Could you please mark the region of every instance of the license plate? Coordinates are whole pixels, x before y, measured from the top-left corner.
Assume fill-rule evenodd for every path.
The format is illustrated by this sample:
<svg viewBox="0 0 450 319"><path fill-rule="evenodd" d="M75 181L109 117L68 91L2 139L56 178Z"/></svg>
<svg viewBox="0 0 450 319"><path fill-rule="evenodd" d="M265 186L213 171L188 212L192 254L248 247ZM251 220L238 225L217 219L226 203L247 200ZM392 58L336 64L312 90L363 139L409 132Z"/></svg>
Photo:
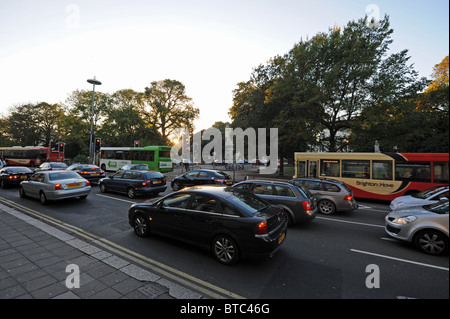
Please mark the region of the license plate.
<svg viewBox="0 0 450 319"><path fill-rule="evenodd" d="M231 182L226 182L227 185L231 185L233 183Z"/></svg>
<svg viewBox="0 0 450 319"><path fill-rule="evenodd" d="M69 188L73 188L82 186L82 183L73 183L65 185Z"/></svg>
<svg viewBox="0 0 450 319"><path fill-rule="evenodd" d="M92 176L99 176L99 173L94 173L92 174L90 175Z"/></svg>
<svg viewBox="0 0 450 319"><path fill-rule="evenodd" d="M286 237L286 233L283 233L279 238L278 240L278 244L281 244L285 238Z"/></svg>
<svg viewBox="0 0 450 319"><path fill-rule="evenodd" d="M27 179L27 175L23 175L19 178L23 179Z"/></svg>
<svg viewBox="0 0 450 319"><path fill-rule="evenodd" d="M153 184L160 184L162 182L160 181L153 181Z"/></svg>

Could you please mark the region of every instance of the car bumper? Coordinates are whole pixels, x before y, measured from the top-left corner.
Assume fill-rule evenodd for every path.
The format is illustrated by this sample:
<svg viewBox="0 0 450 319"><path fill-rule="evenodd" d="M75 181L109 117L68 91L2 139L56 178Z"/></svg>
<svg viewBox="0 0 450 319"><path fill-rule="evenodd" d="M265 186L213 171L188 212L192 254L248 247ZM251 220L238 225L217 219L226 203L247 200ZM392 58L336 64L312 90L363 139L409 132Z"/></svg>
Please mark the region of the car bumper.
<svg viewBox="0 0 450 319"><path fill-rule="evenodd" d="M137 188L135 189L137 194L142 195L156 193L158 193L166 191L167 187L167 185L162 185L164 186L160 186L141 188Z"/></svg>
<svg viewBox="0 0 450 319"><path fill-rule="evenodd" d="M316 216L318 212L318 208L316 206L315 208L311 210L308 212L303 211L299 212L294 212L295 223L303 223L311 221L316 218Z"/></svg>
<svg viewBox="0 0 450 319"><path fill-rule="evenodd" d="M103 176L88 176L82 175L83 179L84 178L90 182L99 183L99 180L105 178L104 174Z"/></svg>
<svg viewBox="0 0 450 319"><path fill-rule="evenodd" d="M241 253L243 258L266 258L271 256L276 253L283 243L285 242L287 234L287 220L283 226L279 228L276 232L263 237L255 237L244 245Z"/></svg>
<svg viewBox="0 0 450 319"><path fill-rule="evenodd" d="M385 232L390 236L397 239L405 241L411 241L411 230L409 225L408 224L404 225L393 223L387 219L387 217L386 216Z"/></svg>
<svg viewBox="0 0 450 319"><path fill-rule="evenodd" d="M349 201L347 200L342 202L337 205L336 210L342 212L351 212L357 209L358 207L358 206L357 202L353 199Z"/></svg>
<svg viewBox="0 0 450 319"><path fill-rule="evenodd" d="M74 189L57 190L51 191L46 191L45 194L48 200L58 200L76 197L83 196L87 196L90 192L92 187L88 186L84 186L86 187L82 187Z"/></svg>

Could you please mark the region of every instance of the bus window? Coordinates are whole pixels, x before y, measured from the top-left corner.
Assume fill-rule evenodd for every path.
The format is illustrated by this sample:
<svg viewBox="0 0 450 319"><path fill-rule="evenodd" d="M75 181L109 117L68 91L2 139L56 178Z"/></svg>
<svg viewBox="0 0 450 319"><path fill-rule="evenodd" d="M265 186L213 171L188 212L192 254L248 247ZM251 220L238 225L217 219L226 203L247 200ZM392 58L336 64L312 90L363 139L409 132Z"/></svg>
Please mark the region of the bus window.
<svg viewBox="0 0 450 319"><path fill-rule="evenodd" d="M123 152L121 151L116 151L114 155L114 159L118 160L122 160L123 158Z"/></svg>
<svg viewBox="0 0 450 319"><path fill-rule="evenodd" d="M449 183L449 163L447 162L434 162L433 176L435 184L436 183Z"/></svg>
<svg viewBox="0 0 450 319"><path fill-rule="evenodd" d="M385 180L392 180L392 161L379 161L375 160L373 161L372 162L372 179Z"/></svg>
<svg viewBox="0 0 450 319"><path fill-rule="evenodd" d="M159 157L169 158L171 157L170 154L170 150L159 150ZM155 152L153 151L152 151L153 153ZM152 160L153 162L153 159Z"/></svg>
<svg viewBox="0 0 450 319"><path fill-rule="evenodd" d="M395 166L395 176L396 180L412 181L419 182L431 182L431 173L430 162L397 162Z"/></svg>
<svg viewBox="0 0 450 319"><path fill-rule="evenodd" d="M370 161L368 160L342 160L342 177L351 178L369 178L370 165Z"/></svg>
<svg viewBox="0 0 450 319"><path fill-rule="evenodd" d="M328 160L321 160L320 170L320 174L321 176L340 177L340 165L339 160L330 160L326 159Z"/></svg>
<svg viewBox="0 0 450 319"><path fill-rule="evenodd" d="M302 178L305 177L305 161L297 161L297 176L298 178Z"/></svg>

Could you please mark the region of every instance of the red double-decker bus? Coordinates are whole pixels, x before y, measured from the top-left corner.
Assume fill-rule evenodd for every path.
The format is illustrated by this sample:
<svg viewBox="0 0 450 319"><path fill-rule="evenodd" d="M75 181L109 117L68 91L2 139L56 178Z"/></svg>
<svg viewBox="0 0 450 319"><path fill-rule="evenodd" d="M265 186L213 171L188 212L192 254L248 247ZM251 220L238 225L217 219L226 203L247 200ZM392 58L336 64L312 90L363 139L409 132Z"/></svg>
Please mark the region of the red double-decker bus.
<svg viewBox="0 0 450 319"><path fill-rule="evenodd" d="M436 186L449 184L449 153L365 153L337 152L311 153L297 152L295 156L295 177L328 178L342 181L352 188L355 197L385 200L389 201L399 196L416 193L427 189Z"/></svg>
<svg viewBox="0 0 450 319"><path fill-rule="evenodd" d="M26 147L14 146L12 147L0 147L0 158L5 160L6 164L10 166L24 166L37 167L42 163L48 161L64 161L64 150L58 147L51 149L48 147L38 146L34 147L28 146Z"/></svg>

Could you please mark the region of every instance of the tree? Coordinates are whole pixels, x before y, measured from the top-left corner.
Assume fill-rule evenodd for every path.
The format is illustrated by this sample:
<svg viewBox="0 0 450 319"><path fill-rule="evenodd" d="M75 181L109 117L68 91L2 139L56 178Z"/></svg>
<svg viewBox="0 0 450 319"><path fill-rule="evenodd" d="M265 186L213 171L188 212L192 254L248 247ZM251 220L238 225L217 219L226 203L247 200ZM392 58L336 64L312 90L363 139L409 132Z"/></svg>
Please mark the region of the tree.
<svg viewBox="0 0 450 319"><path fill-rule="evenodd" d="M113 146L132 146L134 140L140 140L141 145L158 145L163 142L160 135L152 125L147 123L144 119L144 101L143 103L144 94L130 89L125 89L117 91L111 95L111 106L104 121L102 126L97 135L102 137L104 145Z"/></svg>
<svg viewBox="0 0 450 319"><path fill-rule="evenodd" d="M145 121L149 124L154 126L160 133L165 141L169 142L168 137L173 133L176 128L187 127L192 131L194 118L198 117L199 110L193 107L191 98L186 95L185 86L180 82L175 80L165 79L166 80L151 82L151 86L145 88L145 100L146 106L145 113Z"/></svg>

